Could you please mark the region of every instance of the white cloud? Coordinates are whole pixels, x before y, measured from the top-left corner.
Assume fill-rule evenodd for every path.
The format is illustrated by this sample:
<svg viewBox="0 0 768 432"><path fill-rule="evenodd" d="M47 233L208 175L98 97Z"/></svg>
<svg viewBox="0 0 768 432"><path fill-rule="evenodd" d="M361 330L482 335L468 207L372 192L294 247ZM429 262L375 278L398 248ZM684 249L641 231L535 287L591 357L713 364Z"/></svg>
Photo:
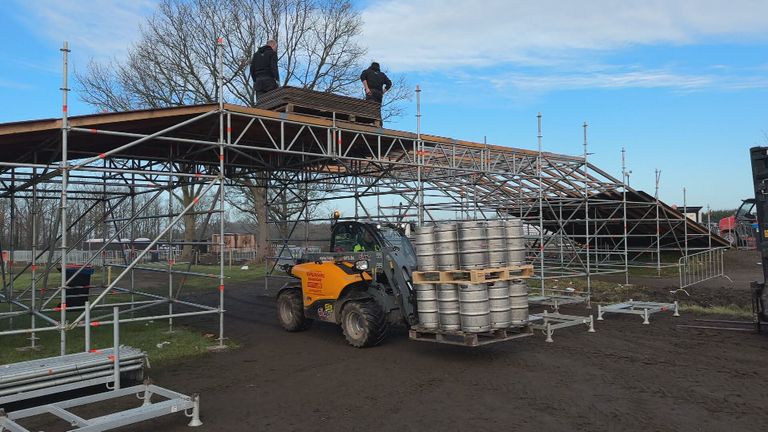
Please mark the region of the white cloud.
<svg viewBox="0 0 768 432"><path fill-rule="evenodd" d="M18 90L25 90L32 89L33 86L27 83L0 78L0 88L4 88Z"/></svg>
<svg viewBox="0 0 768 432"><path fill-rule="evenodd" d="M58 44L67 40L74 54L99 58L120 57L125 54L131 42L139 37L139 24L153 11L156 0L79 0L73 1L51 0L42 0L26 1L18 0L17 5L21 11L19 17L32 32L43 38Z"/></svg>
<svg viewBox="0 0 768 432"><path fill-rule="evenodd" d="M370 55L395 70L410 71L472 66L481 67L504 63L523 65L551 65L573 60L586 55L638 45L659 44L688 44L718 38L733 40L768 37L768 0L595 0L585 1L563 0L487 0L483 1L449 0L384 0L373 3L362 12L364 22L364 43L369 46Z"/></svg>
<svg viewBox="0 0 768 432"><path fill-rule="evenodd" d="M511 73L488 77L487 80L497 88L502 89L513 87L523 91L540 92L552 90L594 88L610 89L615 88L671 88L683 90L692 90L710 87L714 85L720 78L706 75L686 75L663 70L643 70L643 71L579 74L540 75Z"/></svg>

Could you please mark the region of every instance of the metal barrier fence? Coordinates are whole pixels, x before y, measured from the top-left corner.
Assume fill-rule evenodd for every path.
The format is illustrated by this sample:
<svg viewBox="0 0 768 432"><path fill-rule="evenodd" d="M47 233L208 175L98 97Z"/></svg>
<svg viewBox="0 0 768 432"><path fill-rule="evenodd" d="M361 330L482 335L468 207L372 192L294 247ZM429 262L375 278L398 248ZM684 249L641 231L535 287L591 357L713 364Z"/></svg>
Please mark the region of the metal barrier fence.
<svg viewBox="0 0 768 432"><path fill-rule="evenodd" d="M105 265L116 265L125 264L126 260L132 261L140 251L138 248L132 251L130 249L122 250L112 250L102 251L100 257L92 261L94 265L101 265L103 256ZM230 250L225 248L225 260L231 263L236 263L248 261L255 261L257 257L257 251ZM169 249L156 249L145 255L140 261L141 263L156 262L166 262L169 258ZM67 252L67 261L75 264L87 262L89 258L93 255L93 252L86 250L72 250ZM31 263L32 257L32 250L16 250L13 254L13 261L17 264L26 264ZM44 264L48 258L48 254L46 253L37 259L38 265ZM61 251L54 251L52 260L57 261L61 255ZM7 263L10 258L7 254L3 256L3 260ZM174 255L175 258L179 256L180 252L175 250Z"/></svg>
<svg viewBox="0 0 768 432"><path fill-rule="evenodd" d="M680 288L685 288L707 280L719 277L724 277L724 255L726 248L717 248L684 256L679 259L678 264Z"/></svg>

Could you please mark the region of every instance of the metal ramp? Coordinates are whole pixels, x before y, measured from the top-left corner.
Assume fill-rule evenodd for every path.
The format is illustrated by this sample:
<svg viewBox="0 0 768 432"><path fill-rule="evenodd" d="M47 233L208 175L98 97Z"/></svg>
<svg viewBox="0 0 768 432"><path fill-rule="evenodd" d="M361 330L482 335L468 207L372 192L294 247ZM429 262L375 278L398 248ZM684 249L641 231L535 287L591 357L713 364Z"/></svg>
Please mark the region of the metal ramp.
<svg viewBox="0 0 768 432"><path fill-rule="evenodd" d="M649 319L651 314L663 312L672 310L674 317L679 317L679 309L678 302L668 303L634 301L630 299L628 302L606 305L598 305L598 315L597 320L602 321L604 313L615 313L639 315L643 317L643 325L650 325Z"/></svg>
<svg viewBox="0 0 768 432"><path fill-rule="evenodd" d="M7 413L0 408L0 431L19 432L31 432L17 421L45 414L51 414L67 422L73 427L72 431L91 432L109 430L166 415L181 412L192 419L188 425L194 427L202 425L199 416L199 395L188 396L153 385L146 381L144 384L64 401L34 407ZM124 397L134 395L143 401L141 406L90 419L85 419L69 411L67 409ZM167 399L163 401L152 403L150 398L156 394Z"/></svg>
<svg viewBox="0 0 768 432"><path fill-rule="evenodd" d="M137 348L119 345L119 307L113 307L113 348L102 350L90 350L90 315L86 314L85 335L86 351L62 356L40 359L0 366L0 432L31 432L17 421L49 413L67 422L78 431L104 431L136 423L165 415L182 412L191 419L189 426L200 426L198 395L189 396L153 385L146 379L143 384L125 388L121 386L122 377L137 379L143 378L143 370L147 354ZM141 406L89 419L85 419L69 411L70 408L116 399L135 394L142 402ZM8 412L2 408L8 404L19 402L31 403L36 398L46 396L103 384L110 390L92 395L51 403L42 404L29 408ZM154 394L164 397L164 401L152 403L151 399Z"/></svg>
<svg viewBox="0 0 768 432"><path fill-rule="evenodd" d="M585 325L588 333L595 333L594 324L594 319L592 315L586 316L567 315L558 313L550 313L546 310L541 313L529 315L529 320L530 324L533 329L543 331L546 337L545 342L549 343L553 342L553 335L555 330L570 327Z"/></svg>

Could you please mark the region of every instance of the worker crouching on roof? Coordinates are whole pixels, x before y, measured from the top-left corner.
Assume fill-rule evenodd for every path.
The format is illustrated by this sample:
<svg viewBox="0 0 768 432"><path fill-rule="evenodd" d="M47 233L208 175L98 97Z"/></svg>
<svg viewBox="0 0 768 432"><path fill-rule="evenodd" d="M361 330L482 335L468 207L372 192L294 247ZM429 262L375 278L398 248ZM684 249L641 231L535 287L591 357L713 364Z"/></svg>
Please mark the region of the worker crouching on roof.
<svg viewBox="0 0 768 432"><path fill-rule="evenodd" d="M381 72L379 63L376 62L372 62L369 68L363 71L360 77L363 84L366 96L366 100L371 100L380 104L382 103L383 95L392 88L392 83L385 73Z"/></svg>
<svg viewBox="0 0 768 432"><path fill-rule="evenodd" d="M268 40L265 46L260 47L254 55L250 66L252 78L254 82L254 90L258 102L258 97L266 93L279 87L279 75L277 63L277 42L274 40Z"/></svg>

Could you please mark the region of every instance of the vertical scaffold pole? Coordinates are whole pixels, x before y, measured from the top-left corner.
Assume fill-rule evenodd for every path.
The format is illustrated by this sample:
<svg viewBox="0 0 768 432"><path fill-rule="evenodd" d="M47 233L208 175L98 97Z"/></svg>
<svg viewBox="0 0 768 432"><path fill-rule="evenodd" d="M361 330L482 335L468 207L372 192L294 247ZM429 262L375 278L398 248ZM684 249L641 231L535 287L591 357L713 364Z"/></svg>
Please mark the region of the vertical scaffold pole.
<svg viewBox="0 0 768 432"><path fill-rule="evenodd" d="M416 85L416 99L417 111L416 115L417 125L416 157L417 163L417 183L418 205L417 220L418 218L418 226L421 227L424 222L424 188L422 179L424 158L423 151L423 144L420 132L421 126L420 95L421 91L420 86Z"/></svg>
<svg viewBox="0 0 768 432"><path fill-rule="evenodd" d="M711 224L711 209L709 204L707 204L707 230L708 234L707 239L708 237L708 249L711 250L712 248L711 239L712 241L711 228L710 230Z"/></svg>
<svg viewBox="0 0 768 432"><path fill-rule="evenodd" d="M683 189L683 214L684 236L684 248L686 259L687 264L688 248L688 226L687 228L688 223L687 218L688 218L687 213L688 213L687 208L687 191L685 187Z"/></svg>
<svg viewBox="0 0 768 432"><path fill-rule="evenodd" d="M167 234L167 262L168 284L168 291L169 299L173 298L173 268L175 260L175 247L174 242L173 229L169 228ZM170 228L173 222L173 202L174 198L173 193L173 173L174 169L173 154L173 146L169 146L169 151L168 168L169 172L167 180L168 202L168 214L167 223ZM173 333L173 301L168 301L168 333Z"/></svg>
<svg viewBox="0 0 768 432"><path fill-rule="evenodd" d="M16 187L15 176L16 171L14 167L11 170L11 183L10 206L10 217L8 245L8 267L7 267L9 276L7 290L8 288L8 296L10 311L13 312L14 308L13 300L14 298L14 272L15 250L16 228L16 194L15 185ZM13 315L11 315L9 324L11 329L13 329Z"/></svg>
<svg viewBox="0 0 768 432"><path fill-rule="evenodd" d="M225 157L224 140L224 106L223 71L223 38L219 37L217 40L218 70L218 78L219 120L220 131L219 132L219 198L219 250L220 254L219 273L219 329L218 348L224 348L224 290L225 286L224 282L225 244L224 240L225 226L225 182L224 161ZM228 113L227 117L226 134L228 145L231 141L231 117Z"/></svg>
<svg viewBox="0 0 768 432"><path fill-rule="evenodd" d="M39 210L38 211L37 188L37 181L32 185L32 201L31 206L32 228L31 261L31 287L30 316L31 320L30 349L36 350L36 316L34 312L36 308L37 270L37 248L38 226L37 226ZM37 174L37 168L33 168L32 173L32 178L36 180ZM37 153L34 154L34 162L37 163Z"/></svg>
<svg viewBox="0 0 768 432"><path fill-rule="evenodd" d="M589 215L589 190L588 173L589 169L588 160L588 124L585 120L583 124L583 136L584 158L584 180L585 216L585 236L586 258L586 271L587 297L588 307L591 302L591 268L590 245L591 240L590 238Z"/></svg>
<svg viewBox="0 0 768 432"><path fill-rule="evenodd" d="M113 307L113 342L114 346L113 353L114 370L113 368L114 385L113 389L118 391L121 387L120 372L120 340L119 317L119 307Z"/></svg>
<svg viewBox="0 0 768 432"><path fill-rule="evenodd" d="M59 324L60 328L60 355L66 355L66 286L67 246L67 199L68 177L68 113L68 55L70 51L68 47L68 42L65 41L61 50L62 54L63 71L62 82L62 123L61 130L62 134L61 151L61 173L62 179L60 199L60 207L61 259L61 289L60 320Z"/></svg>
<svg viewBox="0 0 768 432"><path fill-rule="evenodd" d="M622 187L623 191L622 195L623 215L623 233L624 237L623 241L624 245L624 260L625 280L625 284L629 285L628 260L628 245L627 212L627 191L628 173L626 167L626 151L623 146L621 151L622 157Z"/></svg>
<svg viewBox="0 0 768 432"><path fill-rule="evenodd" d="M108 239L107 194L107 160L103 158L102 163L104 170L102 174L102 181L101 212L102 216L101 221L102 245L106 245ZM106 249L101 252L102 282L108 284L112 282L108 278L107 270L106 255L107 251Z"/></svg>
<svg viewBox="0 0 768 432"><path fill-rule="evenodd" d="M539 200L539 236L540 268L540 283L541 295L544 296L545 288L544 254L545 248L544 242L543 219L543 172L542 161L543 157L542 144L542 140L543 136L542 131L542 115L539 111L537 115L537 141L538 149L537 168Z"/></svg>
<svg viewBox="0 0 768 432"><path fill-rule="evenodd" d="M135 219L136 213L136 177L135 173L131 173L130 200L131 213L130 230L130 262L137 256L135 243L136 238L136 223ZM135 303L135 272L132 267L130 274L131 304ZM133 310L130 317L134 316Z"/></svg>
<svg viewBox="0 0 768 432"><path fill-rule="evenodd" d="M656 207L656 215L655 219L656 225L656 247L657 275L661 276L660 238L660 210L659 193L660 179L661 171L657 169L655 171L655 195L654 195Z"/></svg>

